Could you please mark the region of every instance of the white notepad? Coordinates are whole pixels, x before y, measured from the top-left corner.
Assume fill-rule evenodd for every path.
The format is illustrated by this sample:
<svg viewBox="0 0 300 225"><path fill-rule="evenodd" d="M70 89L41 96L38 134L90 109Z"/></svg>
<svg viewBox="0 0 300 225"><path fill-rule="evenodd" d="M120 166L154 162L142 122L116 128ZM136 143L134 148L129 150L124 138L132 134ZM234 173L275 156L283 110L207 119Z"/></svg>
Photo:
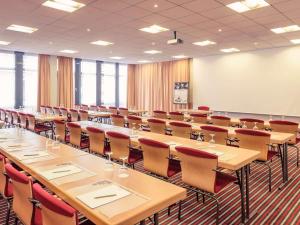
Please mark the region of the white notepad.
<svg viewBox="0 0 300 225"><path fill-rule="evenodd" d="M220 156L224 155L224 153L217 150L213 150L212 148L212 150L206 149L207 152L213 154L218 155L216 156Z"/></svg>
<svg viewBox="0 0 300 225"><path fill-rule="evenodd" d="M62 177L71 175L76 173L80 173L82 170L82 169L76 166L72 165L68 165L68 166L59 167L54 169L48 170L41 172L41 175L45 177L46 179L51 180Z"/></svg>
<svg viewBox="0 0 300 225"><path fill-rule="evenodd" d="M49 156L49 153L48 153L44 151L34 151L36 152L28 151L22 151L22 153L18 154L20 153L15 154L15 157L22 161L23 160L31 159L36 158L42 157Z"/></svg>
<svg viewBox="0 0 300 225"><path fill-rule="evenodd" d="M110 203L127 196L130 195L130 192L116 185L112 184L95 191L91 192L80 195L77 196L77 198L89 207L93 209L106 204ZM108 195L113 195L115 196L107 197L97 198L95 197L106 196Z"/></svg>

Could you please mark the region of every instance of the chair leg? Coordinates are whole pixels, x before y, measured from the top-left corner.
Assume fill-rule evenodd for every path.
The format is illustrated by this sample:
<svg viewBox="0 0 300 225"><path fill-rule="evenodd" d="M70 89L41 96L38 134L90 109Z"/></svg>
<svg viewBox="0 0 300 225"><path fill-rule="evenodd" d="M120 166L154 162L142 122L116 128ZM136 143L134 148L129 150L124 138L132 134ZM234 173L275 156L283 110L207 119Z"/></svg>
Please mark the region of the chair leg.
<svg viewBox="0 0 300 225"><path fill-rule="evenodd" d="M220 224L219 223L219 203L218 199L214 196L210 196L215 200L216 204L216 212L217 210L216 215L216 225Z"/></svg>
<svg viewBox="0 0 300 225"><path fill-rule="evenodd" d="M269 174L269 192L273 191L272 190L272 171L271 166L267 163L264 164L267 165Z"/></svg>
<svg viewBox="0 0 300 225"><path fill-rule="evenodd" d="M182 204L182 200L180 200L178 204L178 220L181 220L181 212Z"/></svg>
<svg viewBox="0 0 300 225"><path fill-rule="evenodd" d="M196 197L198 203L199 200L199 196L198 192L196 192Z"/></svg>
<svg viewBox="0 0 300 225"><path fill-rule="evenodd" d="M7 209L6 222L5 224L8 225L9 223L10 213L11 209L11 205L9 201L10 200L7 200L8 208Z"/></svg>
<svg viewBox="0 0 300 225"><path fill-rule="evenodd" d="M202 195L202 201L204 205L205 202L205 195Z"/></svg>
<svg viewBox="0 0 300 225"><path fill-rule="evenodd" d="M18 221L19 221L17 217L15 217L15 225L18 225Z"/></svg>

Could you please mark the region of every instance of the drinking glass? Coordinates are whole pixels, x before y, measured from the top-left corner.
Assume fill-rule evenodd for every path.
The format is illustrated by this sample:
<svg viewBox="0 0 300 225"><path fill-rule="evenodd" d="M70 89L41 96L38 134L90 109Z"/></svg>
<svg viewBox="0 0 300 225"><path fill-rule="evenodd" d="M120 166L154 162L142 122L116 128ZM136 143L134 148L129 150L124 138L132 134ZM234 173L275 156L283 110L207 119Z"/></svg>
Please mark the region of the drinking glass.
<svg viewBox="0 0 300 225"><path fill-rule="evenodd" d="M254 122L254 125L253 130L258 130L257 123L258 122Z"/></svg>
<svg viewBox="0 0 300 225"><path fill-rule="evenodd" d="M243 121L243 123L242 128L247 129L246 122L247 121Z"/></svg>
<svg viewBox="0 0 300 225"><path fill-rule="evenodd" d="M273 120L273 118L271 114L269 116L269 121Z"/></svg>
<svg viewBox="0 0 300 225"><path fill-rule="evenodd" d="M202 142L203 141L201 137L200 132L197 138L197 141Z"/></svg>
<svg viewBox="0 0 300 225"><path fill-rule="evenodd" d="M211 138L211 140L209 142L209 147L215 147L215 142L214 138L215 134L210 134Z"/></svg>
<svg viewBox="0 0 300 225"><path fill-rule="evenodd" d="M285 116L283 114L281 117L281 120L285 120Z"/></svg>
<svg viewBox="0 0 300 225"><path fill-rule="evenodd" d="M111 159L111 154L112 156L113 152L107 152L106 155L108 155L108 158L105 163L105 171L112 171L113 169L113 163Z"/></svg>
<svg viewBox="0 0 300 225"><path fill-rule="evenodd" d="M50 146L52 149L53 144L53 141L50 137L49 135L49 137L46 141L46 150L50 150L49 149Z"/></svg>
<svg viewBox="0 0 300 225"><path fill-rule="evenodd" d="M129 175L127 172L128 167L127 169L126 165L126 161L128 158L128 156L123 156L119 158L121 159L119 160L122 160L122 165L119 169L119 174L117 175L121 178L125 178L129 176Z"/></svg>
<svg viewBox="0 0 300 225"><path fill-rule="evenodd" d="M132 135L135 135L136 133L136 123L132 123Z"/></svg>
<svg viewBox="0 0 300 225"><path fill-rule="evenodd" d="M55 136L55 140L53 144L53 148L57 149L60 148L60 140L59 139L60 135L55 135L54 138Z"/></svg>

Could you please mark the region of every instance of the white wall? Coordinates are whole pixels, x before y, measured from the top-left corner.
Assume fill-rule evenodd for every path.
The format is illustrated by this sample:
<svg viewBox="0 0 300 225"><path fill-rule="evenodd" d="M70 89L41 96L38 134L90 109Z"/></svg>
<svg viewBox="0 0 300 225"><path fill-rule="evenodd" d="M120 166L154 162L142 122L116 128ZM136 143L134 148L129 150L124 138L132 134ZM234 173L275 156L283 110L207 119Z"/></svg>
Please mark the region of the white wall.
<svg viewBox="0 0 300 225"><path fill-rule="evenodd" d="M192 77L193 103L194 107L201 105L208 105L214 110L218 111L241 112L261 114L274 114L281 115L300 116L300 45L295 47L275 48L271 49L224 55L212 56L193 59L193 73Z"/></svg>

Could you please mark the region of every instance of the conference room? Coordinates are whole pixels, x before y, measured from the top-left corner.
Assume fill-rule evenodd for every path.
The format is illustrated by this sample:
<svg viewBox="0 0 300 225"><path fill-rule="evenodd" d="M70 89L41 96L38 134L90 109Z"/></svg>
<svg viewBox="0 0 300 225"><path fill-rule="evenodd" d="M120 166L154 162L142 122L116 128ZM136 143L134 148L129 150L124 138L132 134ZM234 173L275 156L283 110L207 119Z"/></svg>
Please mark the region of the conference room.
<svg viewBox="0 0 300 225"><path fill-rule="evenodd" d="M300 2L296 0L12 0L1 2L0 15L0 224L7 225L157 225L272 224L300 225L300 175L299 171L300 109L298 98L300 83Z"/></svg>

